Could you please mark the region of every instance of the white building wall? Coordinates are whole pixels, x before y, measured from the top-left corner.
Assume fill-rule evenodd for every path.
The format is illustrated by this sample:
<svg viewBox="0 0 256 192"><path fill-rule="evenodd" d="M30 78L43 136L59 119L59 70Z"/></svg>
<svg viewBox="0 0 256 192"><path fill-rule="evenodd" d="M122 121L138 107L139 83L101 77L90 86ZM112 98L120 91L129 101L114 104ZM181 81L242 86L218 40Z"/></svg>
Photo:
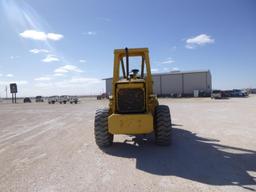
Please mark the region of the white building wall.
<svg viewBox="0 0 256 192"><path fill-rule="evenodd" d="M183 79L184 83L184 93L187 94L193 94L194 90L207 90L207 73L205 72L201 72L199 73L184 73Z"/></svg>
<svg viewBox="0 0 256 192"><path fill-rule="evenodd" d="M211 74L209 71L207 74L207 91L210 92L211 92L212 88L212 81Z"/></svg>
<svg viewBox="0 0 256 192"><path fill-rule="evenodd" d="M161 85L160 76L159 75L154 75L152 76L153 82L153 93L156 95L160 95L161 94L161 90L160 87L161 89Z"/></svg>
<svg viewBox="0 0 256 192"><path fill-rule="evenodd" d="M162 75L161 78L161 86L162 94L167 95L165 94L170 94L174 93L181 94L182 92L182 74L170 74L166 75Z"/></svg>
<svg viewBox="0 0 256 192"><path fill-rule="evenodd" d="M180 72L176 73L156 74L152 75L153 81L153 90L154 94L158 95L179 94L193 94L194 90L196 90L210 92L212 88L212 84L211 75L210 71L203 71L199 72L186 72L184 73ZM110 94L111 96L112 92L112 78L110 79L106 79L106 93Z"/></svg>

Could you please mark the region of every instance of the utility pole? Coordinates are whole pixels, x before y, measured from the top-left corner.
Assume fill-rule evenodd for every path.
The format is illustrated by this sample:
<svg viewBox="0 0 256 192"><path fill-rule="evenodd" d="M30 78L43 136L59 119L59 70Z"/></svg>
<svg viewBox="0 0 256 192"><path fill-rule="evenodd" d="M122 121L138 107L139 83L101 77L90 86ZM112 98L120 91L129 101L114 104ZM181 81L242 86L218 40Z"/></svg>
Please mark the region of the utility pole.
<svg viewBox="0 0 256 192"><path fill-rule="evenodd" d="M6 94L6 101L7 99L7 92L8 94L7 84L5 88Z"/></svg>

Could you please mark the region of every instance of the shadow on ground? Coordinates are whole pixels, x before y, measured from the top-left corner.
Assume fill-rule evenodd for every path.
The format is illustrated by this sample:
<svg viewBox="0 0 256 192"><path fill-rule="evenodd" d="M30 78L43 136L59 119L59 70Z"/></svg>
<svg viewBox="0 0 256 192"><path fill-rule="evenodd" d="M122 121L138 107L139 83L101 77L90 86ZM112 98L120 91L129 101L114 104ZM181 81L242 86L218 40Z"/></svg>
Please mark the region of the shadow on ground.
<svg viewBox="0 0 256 192"><path fill-rule="evenodd" d="M134 137L129 141L128 139L123 143L114 143L112 147L105 149L104 152L110 155L127 158L136 158L136 168L143 171L153 174L162 175L171 175L211 185L236 185L241 186L247 189L256 190L245 186L248 185L255 185L256 178L254 178L248 174L248 171L256 171L256 152L251 150L222 145L218 144L218 140L199 137L195 134L183 129L173 128L173 141L171 146L163 147L156 146L152 136L142 137L144 136Z"/></svg>

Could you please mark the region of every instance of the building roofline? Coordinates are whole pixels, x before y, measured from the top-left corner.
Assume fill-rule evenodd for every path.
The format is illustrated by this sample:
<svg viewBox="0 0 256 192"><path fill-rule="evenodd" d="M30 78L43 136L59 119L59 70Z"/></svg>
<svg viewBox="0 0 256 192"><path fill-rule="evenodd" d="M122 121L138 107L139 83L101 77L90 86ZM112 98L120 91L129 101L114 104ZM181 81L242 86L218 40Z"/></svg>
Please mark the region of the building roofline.
<svg viewBox="0 0 256 192"><path fill-rule="evenodd" d="M152 76L156 76L169 75L183 74L198 73L210 73L210 70L192 70L190 71L174 71L162 73L152 73ZM108 80L113 78L111 77L109 78L104 78L101 80Z"/></svg>
<svg viewBox="0 0 256 192"><path fill-rule="evenodd" d="M207 73L211 71L209 70L193 70L189 71L174 71L162 73L154 73L152 74L153 76L158 75L164 75L177 74L181 74L196 73Z"/></svg>

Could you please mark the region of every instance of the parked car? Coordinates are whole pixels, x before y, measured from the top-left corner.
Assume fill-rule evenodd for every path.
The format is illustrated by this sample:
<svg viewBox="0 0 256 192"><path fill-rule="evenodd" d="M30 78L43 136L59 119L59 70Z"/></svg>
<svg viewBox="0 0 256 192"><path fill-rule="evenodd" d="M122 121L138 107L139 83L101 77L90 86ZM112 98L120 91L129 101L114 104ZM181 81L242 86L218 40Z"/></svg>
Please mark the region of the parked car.
<svg viewBox="0 0 256 192"><path fill-rule="evenodd" d="M73 103L77 104L79 101L77 96L71 96L69 100L69 101L72 105Z"/></svg>
<svg viewBox="0 0 256 192"><path fill-rule="evenodd" d="M59 96L51 96L49 97L48 98L48 103L51 104L56 104L54 103L58 102L59 98Z"/></svg>
<svg viewBox="0 0 256 192"><path fill-rule="evenodd" d="M44 102L44 100L42 96L36 96L35 99L36 102Z"/></svg>
<svg viewBox="0 0 256 192"><path fill-rule="evenodd" d="M244 97L249 95L243 91L238 89L234 89L232 95L234 97Z"/></svg>
<svg viewBox="0 0 256 192"><path fill-rule="evenodd" d="M217 99L221 99L223 96L223 92L220 90L213 90L211 94L211 98L214 99L212 98Z"/></svg>
<svg viewBox="0 0 256 192"><path fill-rule="evenodd" d="M62 103L67 104L65 103L69 102L70 99L68 95L63 95L59 97L59 103L62 104Z"/></svg>
<svg viewBox="0 0 256 192"><path fill-rule="evenodd" d="M210 97L211 96L211 92L207 92L205 91L199 90L199 95L197 96L202 97Z"/></svg>
<svg viewBox="0 0 256 192"><path fill-rule="evenodd" d="M24 103L31 103L31 99L29 97L25 97L24 99Z"/></svg>
<svg viewBox="0 0 256 192"><path fill-rule="evenodd" d="M249 96L249 91L245 90L242 90L242 92L245 97Z"/></svg>
<svg viewBox="0 0 256 192"><path fill-rule="evenodd" d="M109 99L109 97L107 93L102 93L102 94L97 96L97 100L105 99Z"/></svg>
<svg viewBox="0 0 256 192"><path fill-rule="evenodd" d="M231 90L226 90L222 91L223 95L221 96L226 97L232 97L233 95L233 91Z"/></svg>

